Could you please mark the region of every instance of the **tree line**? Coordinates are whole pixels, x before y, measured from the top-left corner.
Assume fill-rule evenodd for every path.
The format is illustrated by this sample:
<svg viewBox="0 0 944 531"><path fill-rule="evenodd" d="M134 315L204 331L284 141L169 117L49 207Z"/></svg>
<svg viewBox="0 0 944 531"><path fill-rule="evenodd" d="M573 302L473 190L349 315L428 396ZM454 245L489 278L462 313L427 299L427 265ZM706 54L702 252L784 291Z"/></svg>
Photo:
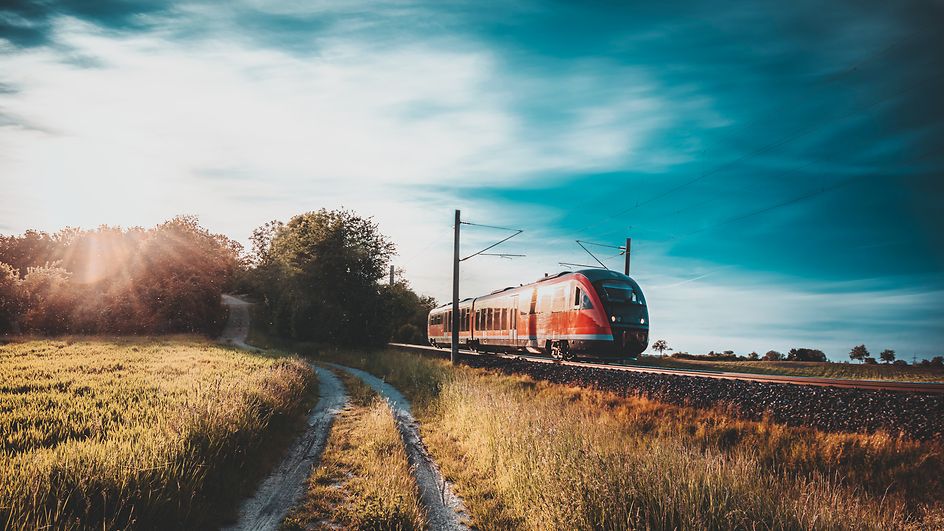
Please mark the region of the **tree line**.
<svg viewBox="0 0 944 531"><path fill-rule="evenodd" d="M259 300L257 318L268 332L287 338L348 345L379 344L390 340L425 343L427 314L436 301L416 294L398 272L394 283L385 282L396 248L373 221L346 210L322 210L296 215L287 222L272 221L253 231L250 251L226 236L209 232L194 217L180 216L149 229L102 226L92 231L70 228L54 233L30 230L21 235L0 236L0 331L48 334L123 334L192 332L214 335L219 333L227 317L220 294L231 289L249 293Z"/></svg>
<svg viewBox="0 0 944 531"><path fill-rule="evenodd" d="M102 226L93 230L69 228L53 233L30 230L21 235L0 236L0 332L16 331L45 334L91 334L100 333L131 334L179 332L217 334L225 321L226 313L221 301L221 292L230 287L240 266L241 245L220 234L214 234L200 226L196 217L180 216L148 229Z"/></svg>
<svg viewBox="0 0 944 531"><path fill-rule="evenodd" d="M729 350L719 353L712 351L707 354L690 354L686 352L675 352L670 356L674 358L708 361L790 361L829 362L824 352L818 349L804 348L792 348L786 355L773 349L761 356L756 352L752 352L746 356L740 356ZM877 360L873 358L865 345L861 344L852 348L849 354L851 360L869 364L878 364ZM878 356L884 364L907 365L904 360L896 360L896 351L891 349L885 349ZM651 348L661 355L672 350L665 339L659 339L652 344ZM944 367L944 356L938 356L923 360L918 365L932 367Z"/></svg>

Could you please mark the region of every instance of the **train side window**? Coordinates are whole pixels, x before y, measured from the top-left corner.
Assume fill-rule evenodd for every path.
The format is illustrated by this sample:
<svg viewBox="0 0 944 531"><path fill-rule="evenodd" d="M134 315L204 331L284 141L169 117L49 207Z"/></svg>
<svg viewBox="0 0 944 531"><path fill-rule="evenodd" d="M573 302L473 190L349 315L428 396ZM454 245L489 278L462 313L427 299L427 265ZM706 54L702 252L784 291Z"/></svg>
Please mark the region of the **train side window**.
<svg viewBox="0 0 944 531"><path fill-rule="evenodd" d="M579 286L575 288L574 306L578 308L581 302L581 297L582 291L580 287Z"/></svg>
<svg viewBox="0 0 944 531"><path fill-rule="evenodd" d="M588 294L583 292L581 300L580 309L593 309L593 305Z"/></svg>
<svg viewBox="0 0 944 531"><path fill-rule="evenodd" d="M502 307L501 312L501 330L505 330L508 328L507 325L507 309Z"/></svg>

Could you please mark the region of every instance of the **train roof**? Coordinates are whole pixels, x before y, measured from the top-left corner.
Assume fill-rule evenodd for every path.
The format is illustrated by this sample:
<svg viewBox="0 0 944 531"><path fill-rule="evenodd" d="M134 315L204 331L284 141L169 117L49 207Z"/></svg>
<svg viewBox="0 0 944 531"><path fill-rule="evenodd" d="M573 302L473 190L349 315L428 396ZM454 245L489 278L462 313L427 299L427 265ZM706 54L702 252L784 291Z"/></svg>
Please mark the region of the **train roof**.
<svg viewBox="0 0 944 531"><path fill-rule="evenodd" d="M574 271L562 271L556 274L543 277L532 283L519 286L508 287L496 290L488 294L475 297L466 298L459 301L460 304L477 299L484 299L513 289L522 288L545 281L555 279L568 274L581 274L593 283L602 280L619 280L630 283L638 289L638 284L630 277L620 272L599 268L588 268ZM451 307L451 302L448 302L436 308L436 310Z"/></svg>

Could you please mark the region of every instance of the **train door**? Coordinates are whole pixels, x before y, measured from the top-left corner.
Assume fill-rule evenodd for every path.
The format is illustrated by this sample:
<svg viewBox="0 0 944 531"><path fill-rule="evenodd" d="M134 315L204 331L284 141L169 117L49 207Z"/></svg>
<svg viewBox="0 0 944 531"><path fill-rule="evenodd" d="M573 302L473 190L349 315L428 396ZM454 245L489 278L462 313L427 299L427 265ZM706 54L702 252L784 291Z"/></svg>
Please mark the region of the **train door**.
<svg viewBox="0 0 944 531"><path fill-rule="evenodd" d="M510 339L510 343L513 348L518 348L517 320L519 312L518 303L519 296L516 294L512 296L512 303L509 309L510 314L509 319Z"/></svg>
<svg viewBox="0 0 944 531"><path fill-rule="evenodd" d="M528 315L528 334L526 347L530 349L538 349L537 338L537 316L536 312L537 298L537 288L533 288L532 291Z"/></svg>

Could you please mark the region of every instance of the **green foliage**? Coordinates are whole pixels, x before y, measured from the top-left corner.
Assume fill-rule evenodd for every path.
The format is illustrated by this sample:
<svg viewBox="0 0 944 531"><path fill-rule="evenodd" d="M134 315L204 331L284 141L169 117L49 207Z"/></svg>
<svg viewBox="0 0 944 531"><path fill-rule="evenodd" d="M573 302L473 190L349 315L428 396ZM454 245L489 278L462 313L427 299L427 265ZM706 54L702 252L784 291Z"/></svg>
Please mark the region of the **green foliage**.
<svg viewBox="0 0 944 531"><path fill-rule="evenodd" d="M15 320L20 312L23 296L21 282L18 273L13 267L6 263L0 262L0 333L11 331L14 327Z"/></svg>
<svg viewBox="0 0 944 531"><path fill-rule="evenodd" d="M202 228L195 217L178 217L150 229L103 227L89 231L69 228L52 235L29 230L22 236L0 236L0 261L12 265L0 269L0 330L10 329L16 321L24 331L39 333L107 333L218 332L225 314L220 298L222 291L229 288L239 266L240 245L221 235L213 234Z"/></svg>
<svg viewBox="0 0 944 531"><path fill-rule="evenodd" d="M774 350L770 350L763 356L762 360L767 361L782 361L783 357L782 353Z"/></svg>
<svg viewBox="0 0 944 531"><path fill-rule="evenodd" d="M889 363L894 362L896 358L896 354L894 350L890 349L884 349L880 354L880 359L885 363Z"/></svg>
<svg viewBox="0 0 944 531"><path fill-rule="evenodd" d="M866 358L870 356L869 352L864 344L856 346L852 348L849 354L850 359L864 362Z"/></svg>
<svg viewBox="0 0 944 531"><path fill-rule="evenodd" d="M273 331L284 337L342 344L382 343L391 336L386 300L378 282L384 277L395 247L379 231L376 223L346 210L321 210L294 216L287 224L271 222L253 233L254 269L251 275L251 285L263 300Z"/></svg>
<svg viewBox="0 0 944 531"><path fill-rule="evenodd" d="M788 361L820 362L827 362L827 358L824 352L818 349L800 348L793 348L788 353L786 359Z"/></svg>

